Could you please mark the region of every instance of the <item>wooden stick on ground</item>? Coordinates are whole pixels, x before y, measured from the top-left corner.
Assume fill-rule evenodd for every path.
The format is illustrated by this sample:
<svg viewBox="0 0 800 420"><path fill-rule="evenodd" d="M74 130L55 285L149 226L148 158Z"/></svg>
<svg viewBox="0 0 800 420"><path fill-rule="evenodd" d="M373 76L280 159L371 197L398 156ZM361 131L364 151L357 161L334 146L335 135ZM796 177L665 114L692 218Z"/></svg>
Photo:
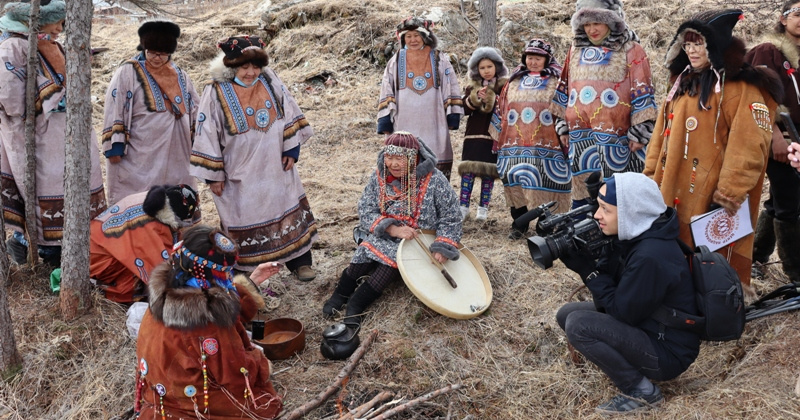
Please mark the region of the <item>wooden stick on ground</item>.
<svg viewBox="0 0 800 420"><path fill-rule="evenodd" d="M382 402L392 398L394 395L394 393L389 391L382 391L374 397L368 402L359 406L347 413L341 416L338 420L352 420L363 417L370 410L375 406Z"/></svg>
<svg viewBox="0 0 800 420"><path fill-rule="evenodd" d="M368 418L371 420L384 420L389 418L414 406L432 399L438 396L461 388L462 384L452 384L445 387L426 394L422 396L409 401L383 413L381 415Z"/></svg>
<svg viewBox="0 0 800 420"><path fill-rule="evenodd" d="M373 330L366 339L362 341L360 345L357 349L350 357L345 365L335 378L332 384L315 398L290 412L285 420L296 420L304 416L324 402L340 388L342 383L352 372L360 360L369 348L378 334L378 330Z"/></svg>

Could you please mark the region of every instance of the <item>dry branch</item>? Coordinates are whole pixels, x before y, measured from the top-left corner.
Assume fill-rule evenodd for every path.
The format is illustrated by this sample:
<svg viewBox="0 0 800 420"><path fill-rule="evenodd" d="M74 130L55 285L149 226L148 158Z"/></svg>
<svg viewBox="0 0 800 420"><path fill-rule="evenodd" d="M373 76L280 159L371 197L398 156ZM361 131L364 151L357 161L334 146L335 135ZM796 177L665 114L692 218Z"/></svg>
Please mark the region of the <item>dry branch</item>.
<svg viewBox="0 0 800 420"><path fill-rule="evenodd" d="M296 420L307 414L312 410L318 407L339 389L344 381L352 372L360 360L369 348L377 335L379 331L373 330L367 338L362 342L358 348L350 357L345 365L336 377L331 385L314 399L302 405L287 415L286 420Z"/></svg>
<svg viewBox="0 0 800 420"><path fill-rule="evenodd" d="M354 409L340 417L339 420L353 420L357 418L361 418L375 406L380 403L393 397L395 393L388 391L382 391L366 403Z"/></svg>
<svg viewBox="0 0 800 420"><path fill-rule="evenodd" d="M422 396L409 401L394 408L376 417L370 417L370 420L384 420L389 418L414 406L432 399L438 396L461 388L462 384L452 384L447 386L426 394Z"/></svg>
<svg viewBox="0 0 800 420"><path fill-rule="evenodd" d="M462 16L466 22L467 23L468 23L471 28L477 32L479 32L478 28L470 21L466 14L464 6L464 0L460 0L460 7Z"/></svg>

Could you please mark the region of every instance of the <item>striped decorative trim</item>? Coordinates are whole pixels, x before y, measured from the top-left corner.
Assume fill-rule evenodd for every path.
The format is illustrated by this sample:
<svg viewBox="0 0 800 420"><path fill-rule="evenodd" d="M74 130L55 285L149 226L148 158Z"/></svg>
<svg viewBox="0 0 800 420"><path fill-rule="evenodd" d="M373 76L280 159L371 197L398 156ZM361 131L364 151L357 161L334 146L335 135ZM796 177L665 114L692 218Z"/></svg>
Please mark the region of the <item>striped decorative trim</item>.
<svg viewBox="0 0 800 420"><path fill-rule="evenodd" d="M119 120L115 120L111 127L104 129L101 136L101 143L105 143L111 141L113 136L116 134L123 133L125 136L125 143L128 144L129 142L130 133L123 121Z"/></svg>
<svg viewBox="0 0 800 420"><path fill-rule="evenodd" d="M448 238L441 236L437 236L435 240L435 242L442 242L450 245L456 248L458 248L458 243Z"/></svg>
<svg viewBox="0 0 800 420"><path fill-rule="evenodd" d="M304 128L309 126L307 119L301 114L288 124L284 125L283 140L285 141L289 139L294 136L298 132Z"/></svg>
<svg viewBox="0 0 800 420"><path fill-rule="evenodd" d="M397 263L393 260L381 252L375 247L367 241L363 241L360 245L366 248L373 254L379 258L387 265L393 268L397 268Z"/></svg>
<svg viewBox="0 0 800 420"><path fill-rule="evenodd" d="M132 65L136 73L137 78L143 89L145 104L149 112L163 112L167 111L163 98L163 94L158 85L146 69L144 62L132 59L125 62Z"/></svg>
<svg viewBox="0 0 800 420"><path fill-rule="evenodd" d="M192 151L190 158L190 164L214 171L220 171L224 169L224 161L222 157L216 157L204 154L196 151Z"/></svg>
<svg viewBox="0 0 800 420"><path fill-rule="evenodd" d="M379 216L370 227L370 232L374 233L375 229L383 220L388 219L388 217L384 216Z"/></svg>
<svg viewBox="0 0 800 420"><path fill-rule="evenodd" d="M381 100L378 105L378 111L379 111L387 107L391 104L396 104L396 100L394 96L393 95L389 95Z"/></svg>
<svg viewBox="0 0 800 420"><path fill-rule="evenodd" d="M458 97L450 97L444 101L444 107L445 109L452 106L463 106L463 102L462 98Z"/></svg>

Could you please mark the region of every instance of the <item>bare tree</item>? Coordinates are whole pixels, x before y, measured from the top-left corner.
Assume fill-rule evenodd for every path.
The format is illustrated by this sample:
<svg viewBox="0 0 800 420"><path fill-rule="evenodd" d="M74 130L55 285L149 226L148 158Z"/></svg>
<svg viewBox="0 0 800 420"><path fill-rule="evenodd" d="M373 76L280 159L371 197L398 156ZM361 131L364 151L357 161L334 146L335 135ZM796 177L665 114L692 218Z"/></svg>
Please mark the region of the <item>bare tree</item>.
<svg viewBox="0 0 800 420"><path fill-rule="evenodd" d="M9 308L6 287L9 275L9 263L6 251L6 246L4 241L0 241L0 378L4 379L12 375L20 369L22 364L22 359L18 351L16 344L13 325ZM5 232L4 222L0 212L0 232Z"/></svg>
<svg viewBox="0 0 800 420"><path fill-rule="evenodd" d="M90 91L91 81L90 62L91 56L90 39L93 8L92 0L69 0L66 6L66 70L68 83L67 100L67 123L65 145L65 216L62 258L62 276L60 298L62 316L66 320L74 319L91 306L91 287L89 280L90 183L91 161L89 142L92 138L91 133L91 110Z"/></svg>
<svg viewBox="0 0 800 420"><path fill-rule="evenodd" d="M478 38L478 46L484 46L495 47L497 39L497 27L496 6L497 0L479 0L480 16L480 22Z"/></svg>
<svg viewBox="0 0 800 420"><path fill-rule="evenodd" d="M36 191L36 147L35 130L36 110L35 106L38 94L37 77L39 65L38 52L38 37L40 0L31 0L29 23L29 34L26 88L25 95L26 100L25 141L26 156L25 183L25 228L29 242L28 261L33 266L38 260L38 235L36 206L38 206L38 197Z"/></svg>

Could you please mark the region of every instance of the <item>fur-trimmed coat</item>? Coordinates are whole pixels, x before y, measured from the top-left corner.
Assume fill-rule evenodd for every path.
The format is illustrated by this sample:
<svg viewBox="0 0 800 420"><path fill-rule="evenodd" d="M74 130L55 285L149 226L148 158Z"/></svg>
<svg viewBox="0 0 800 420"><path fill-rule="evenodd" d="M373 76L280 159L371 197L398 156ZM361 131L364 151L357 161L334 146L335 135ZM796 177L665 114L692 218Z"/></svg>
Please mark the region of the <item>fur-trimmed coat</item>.
<svg viewBox="0 0 800 420"><path fill-rule="evenodd" d="M458 169L460 175L471 173L481 177L499 178L496 167L497 155L493 150L494 141L489 133L492 117L496 104L496 99L507 82L508 77L501 77L495 79L487 85L485 100L478 99L477 93L484 87L481 80L471 80L465 91L463 99L464 105L464 112L467 117L462 159Z"/></svg>
<svg viewBox="0 0 800 420"><path fill-rule="evenodd" d="M150 306L143 318L137 342L137 400L134 405L140 410L140 418L149 419L158 416L162 407L167 416L174 418L195 418L195 410L204 413L204 364L208 381L208 417L227 420L238 419L254 414L266 418L273 418L281 411L282 403L269 378L270 363L261 350L252 345L241 322L254 318L258 307L258 298L236 283L237 296L219 287L204 290L188 287L172 287L170 266L165 262L153 271L149 285L150 293ZM249 388L253 394L244 401L243 397ZM159 398L158 389L163 389L163 403ZM240 409L240 405L247 406L246 412Z"/></svg>
<svg viewBox="0 0 800 420"><path fill-rule="evenodd" d="M368 236L357 248L351 263L366 263L375 261L397 269L396 257L400 239L392 237L385 230L391 225L407 225L416 229L435 230L437 237L430 247L430 252L438 252L453 261L459 257L458 244L462 235L462 219L460 214L458 197L449 182L439 170L435 168L436 160L429 148L424 144L420 144L419 161L416 170L419 195L413 198L417 201L418 212L410 217L406 214L408 199L404 195L396 196L401 185L399 180L387 181L385 170L383 152L379 153L376 171L372 174L358 204L359 220L361 228L370 232ZM381 195L385 190L395 196L385 200L385 209L381 210Z"/></svg>
<svg viewBox="0 0 800 420"><path fill-rule="evenodd" d="M690 226L691 217L708 212L712 202L734 211L749 197L751 224L755 225L777 106L776 98L781 98L781 84L774 72L765 68L754 68L744 62L744 42L735 38L725 54L725 79L719 94L712 87L707 105L711 108L706 110L699 108L699 95L679 94L662 106L648 150L644 173L654 179L659 185L666 205L676 207L680 224L680 239L689 244L693 243ZM744 284L749 284L753 239L750 235L735 242L730 261ZM701 77L702 73L691 72L683 76L682 84L691 85L693 78ZM727 256L728 247L720 251ZM679 76L673 72L673 81Z"/></svg>
<svg viewBox="0 0 800 420"><path fill-rule="evenodd" d="M795 125L800 128L800 79L800 75L796 74L800 66L800 48L784 35L774 33L766 36L762 43L751 49L745 56L745 60L753 66L764 66L775 71L783 84L785 95L782 105L788 110ZM783 127L782 123L779 119L778 124Z"/></svg>

